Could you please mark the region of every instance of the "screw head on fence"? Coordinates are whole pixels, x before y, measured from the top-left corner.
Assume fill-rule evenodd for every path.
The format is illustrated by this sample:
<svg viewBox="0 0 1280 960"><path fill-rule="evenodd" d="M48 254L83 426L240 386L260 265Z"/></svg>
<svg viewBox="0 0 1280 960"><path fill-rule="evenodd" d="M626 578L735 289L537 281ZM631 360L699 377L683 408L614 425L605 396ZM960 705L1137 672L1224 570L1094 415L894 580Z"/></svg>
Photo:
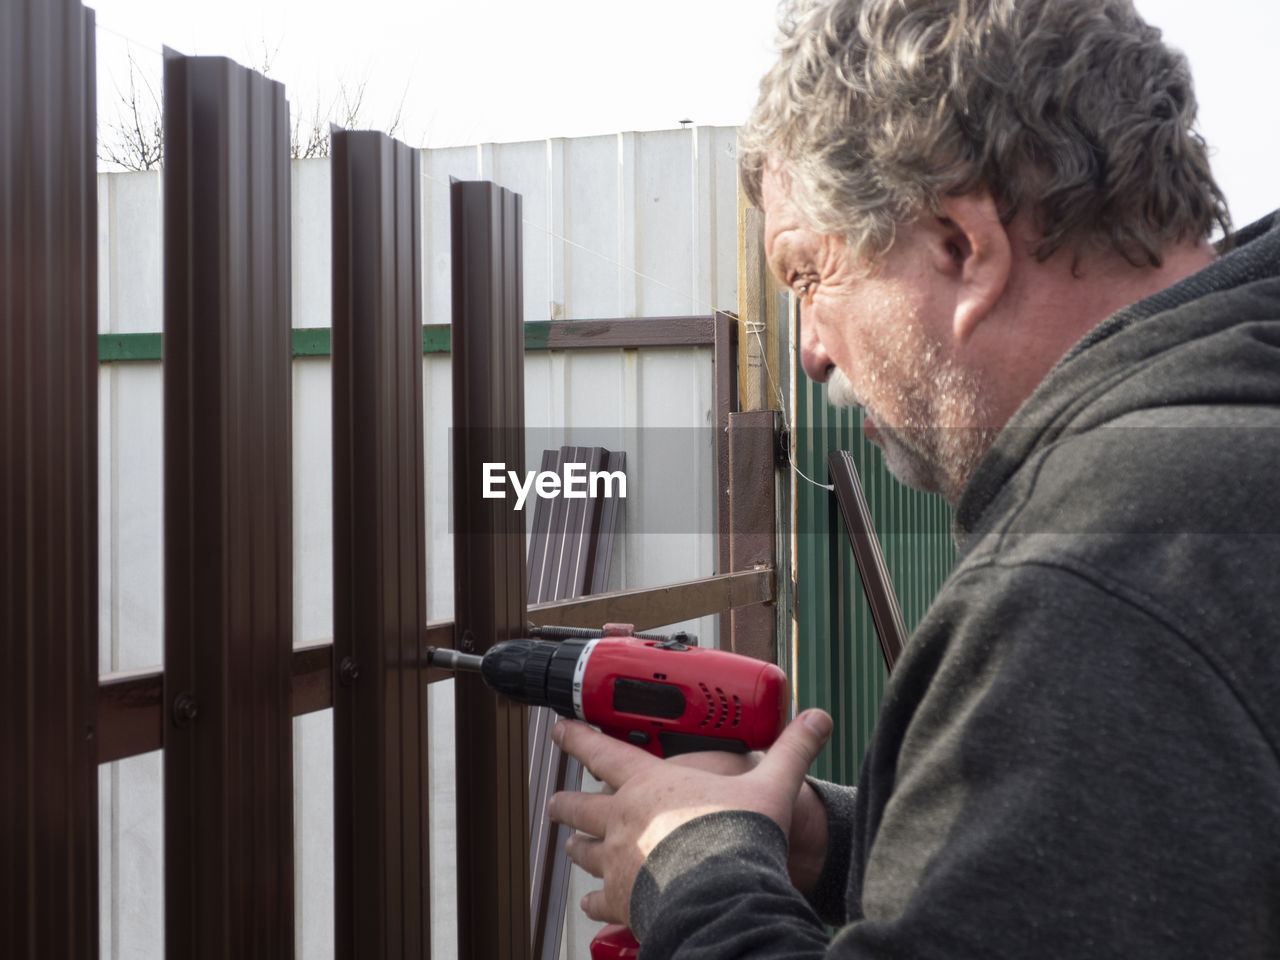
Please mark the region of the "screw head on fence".
<svg viewBox="0 0 1280 960"><path fill-rule="evenodd" d="M345 686L350 686L359 678L359 668L354 659L348 656L343 658L339 666L339 680Z"/></svg>
<svg viewBox="0 0 1280 960"><path fill-rule="evenodd" d="M172 718L175 726L180 728L188 726L198 717L198 705L194 696L188 692L182 692L175 696L172 706Z"/></svg>

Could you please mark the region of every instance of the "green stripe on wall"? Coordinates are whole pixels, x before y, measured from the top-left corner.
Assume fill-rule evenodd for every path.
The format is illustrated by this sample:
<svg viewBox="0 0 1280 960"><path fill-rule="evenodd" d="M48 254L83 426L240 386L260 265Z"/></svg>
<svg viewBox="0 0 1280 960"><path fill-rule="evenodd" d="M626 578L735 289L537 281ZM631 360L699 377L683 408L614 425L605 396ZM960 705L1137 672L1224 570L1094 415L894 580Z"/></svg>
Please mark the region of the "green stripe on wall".
<svg viewBox="0 0 1280 960"><path fill-rule="evenodd" d="M162 334L154 332L125 334L99 334L99 362L104 363L146 361L159 361L162 357ZM330 328L296 328L292 330L292 356L297 357L328 357L331 353L331 339ZM423 325L422 336L424 354L449 353L451 349L451 332L448 324ZM546 350L551 327L551 321L525 323L526 350Z"/></svg>
<svg viewBox="0 0 1280 960"><path fill-rule="evenodd" d="M447 325L428 325L423 327L423 346L424 354L433 353L451 353L451 328Z"/></svg>
<svg viewBox="0 0 1280 960"><path fill-rule="evenodd" d="M329 356L331 352L331 334L329 328L302 328L292 330L292 353L293 357L304 356Z"/></svg>
<svg viewBox="0 0 1280 960"><path fill-rule="evenodd" d="M99 360L103 363L114 362L159 360L161 356L161 333L138 333L134 334L99 334Z"/></svg>

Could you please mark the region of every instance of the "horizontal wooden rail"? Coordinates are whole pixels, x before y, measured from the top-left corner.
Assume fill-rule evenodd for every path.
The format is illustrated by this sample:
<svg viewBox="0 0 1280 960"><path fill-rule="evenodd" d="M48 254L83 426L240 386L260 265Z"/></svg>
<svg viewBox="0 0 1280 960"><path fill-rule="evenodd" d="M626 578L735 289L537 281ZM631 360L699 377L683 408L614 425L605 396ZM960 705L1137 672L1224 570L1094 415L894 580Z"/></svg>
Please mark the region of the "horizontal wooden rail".
<svg viewBox="0 0 1280 960"><path fill-rule="evenodd" d="M572 600L530 605L528 611L529 620L536 625L551 624L582 627L598 627L607 622L631 623L636 630L644 630L755 604L771 602L775 599L773 567L763 566L757 569L724 574L657 587L639 588L592 595Z"/></svg>
<svg viewBox="0 0 1280 960"><path fill-rule="evenodd" d="M637 631L775 600L774 570L767 566L747 571L724 574L662 586L617 591L582 598L531 605L527 611L533 624L596 627L608 621L632 623ZM163 669L155 669L101 675L98 690L98 763L108 763L163 748ZM319 642L292 649L292 715L297 716L332 707L332 642ZM423 647L454 647L454 624L450 620L427 623L422 636ZM453 676L449 671L431 670L427 679L432 682Z"/></svg>

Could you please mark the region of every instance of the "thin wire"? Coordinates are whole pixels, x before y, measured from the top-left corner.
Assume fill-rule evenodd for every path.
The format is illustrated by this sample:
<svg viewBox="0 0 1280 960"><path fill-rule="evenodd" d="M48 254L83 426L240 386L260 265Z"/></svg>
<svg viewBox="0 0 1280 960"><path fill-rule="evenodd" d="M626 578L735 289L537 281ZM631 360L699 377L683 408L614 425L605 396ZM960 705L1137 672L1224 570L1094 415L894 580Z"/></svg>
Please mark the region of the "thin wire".
<svg viewBox="0 0 1280 960"><path fill-rule="evenodd" d="M786 410L787 406L783 400L780 389L775 382L767 360L767 352L760 336L760 329L765 325L761 323L748 324L749 333L755 337L761 353L762 364L765 369L770 385L773 389L779 405L779 411L788 434L792 435L792 428L787 419ZM787 442L787 453L789 465L796 474L814 486L830 491L835 489L834 484L823 484L812 479L801 470L795 462L792 453L792 442Z"/></svg>
<svg viewBox="0 0 1280 960"><path fill-rule="evenodd" d="M95 20L95 28L113 35L129 44L137 46L158 56L163 57L163 51L157 49L148 44L138 40L111 27L99 20Z"/></svg>

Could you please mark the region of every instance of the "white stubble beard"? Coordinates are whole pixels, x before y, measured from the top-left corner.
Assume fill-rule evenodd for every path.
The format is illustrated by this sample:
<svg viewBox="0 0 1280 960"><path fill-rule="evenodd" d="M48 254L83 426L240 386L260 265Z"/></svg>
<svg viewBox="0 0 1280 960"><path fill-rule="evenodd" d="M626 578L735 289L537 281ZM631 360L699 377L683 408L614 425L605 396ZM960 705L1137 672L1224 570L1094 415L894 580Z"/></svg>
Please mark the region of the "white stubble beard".
<svg viewBox="0 0 1280 960"><path fill-rule="evenodd" d="M980 427L941 427L938 422L983 424L981 397L974 384L961 375L948 363L930 363L927 357L921 359L916 375L929 378L935 384L938 410L906 417L905 423L891 425L858 395L847 375L836 367L827 379L828 401L835 406L860 406L873 419L877 442L884 454L886 466L892 474L905 484L919 490L940 493L953 504L957 502L969 479L994 438L995 431ZM899 409L920 408L919 400L913 401L904 386L900 388Z"/></svg>

